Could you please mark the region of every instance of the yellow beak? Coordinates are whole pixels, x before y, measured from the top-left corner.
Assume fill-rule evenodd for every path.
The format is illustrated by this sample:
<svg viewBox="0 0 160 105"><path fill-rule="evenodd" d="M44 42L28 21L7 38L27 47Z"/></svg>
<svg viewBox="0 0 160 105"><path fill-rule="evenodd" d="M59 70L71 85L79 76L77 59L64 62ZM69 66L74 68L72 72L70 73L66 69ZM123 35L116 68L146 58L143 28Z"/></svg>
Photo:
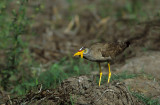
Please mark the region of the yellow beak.
<svg viewBox="0 0 160 105"><path fill-rule="evenodd" d="M76 56L80 55L81 57L82 58L83 58L83 54L84 50L81 51L74 54L74 56Z"/></svg>

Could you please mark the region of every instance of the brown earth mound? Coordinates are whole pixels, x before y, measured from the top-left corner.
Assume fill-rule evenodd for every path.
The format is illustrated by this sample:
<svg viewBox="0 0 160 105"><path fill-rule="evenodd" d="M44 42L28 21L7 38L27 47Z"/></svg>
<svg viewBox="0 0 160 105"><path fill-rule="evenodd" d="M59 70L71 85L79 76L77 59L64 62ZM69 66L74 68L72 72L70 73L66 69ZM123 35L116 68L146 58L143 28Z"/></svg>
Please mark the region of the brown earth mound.
<svg viewBox="0 0 160 105"><path fill-rule="evenodd" d="M68 79L61 83L61 85L54 90L42 90L40 87L40 90L38 92L34 93L32 92L25 96L25 98L16 98L12 99L7 102L8 104L12 104L11 103L16 105L19 104L34 104L61 105L143 105L141 102L137 101L137 99L130 94L124 83L118 82L113 82L108 85L102 85L99 87L96 82L91 81L88 77L84 76L79 76L81 77L73 77Z"/></svg>

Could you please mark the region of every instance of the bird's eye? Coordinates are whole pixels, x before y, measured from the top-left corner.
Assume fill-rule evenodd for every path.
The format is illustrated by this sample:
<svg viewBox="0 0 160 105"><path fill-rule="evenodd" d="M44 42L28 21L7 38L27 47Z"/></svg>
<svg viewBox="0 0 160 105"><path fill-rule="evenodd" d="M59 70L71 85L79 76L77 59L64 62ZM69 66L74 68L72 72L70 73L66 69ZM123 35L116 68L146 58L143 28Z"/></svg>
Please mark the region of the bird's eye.
<svg viewBox="0 0 160 105"><path fill-rule="evenodd" d="M86 48L83 53L86 54L88 51Z"/></svg>

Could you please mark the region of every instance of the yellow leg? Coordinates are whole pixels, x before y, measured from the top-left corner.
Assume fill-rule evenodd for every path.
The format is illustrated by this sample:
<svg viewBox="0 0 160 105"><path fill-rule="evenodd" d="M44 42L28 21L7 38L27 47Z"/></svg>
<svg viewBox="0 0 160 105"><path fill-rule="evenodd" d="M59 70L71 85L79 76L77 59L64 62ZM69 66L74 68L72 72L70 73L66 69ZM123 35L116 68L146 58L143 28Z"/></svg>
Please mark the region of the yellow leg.
<svg viewBox="0 0 160 105"><path fill-rule="evenodd" d="M109 72L108 77L108 83L109 83L111 76L110 67L110 63L108 63Z"/></svg>
<svg viewBox="0 0 160 105"><path fill-rule="evenodd" d="M99 70L100 74L99 85L100 86L102 74L101 66L99 62Z"/></svg>

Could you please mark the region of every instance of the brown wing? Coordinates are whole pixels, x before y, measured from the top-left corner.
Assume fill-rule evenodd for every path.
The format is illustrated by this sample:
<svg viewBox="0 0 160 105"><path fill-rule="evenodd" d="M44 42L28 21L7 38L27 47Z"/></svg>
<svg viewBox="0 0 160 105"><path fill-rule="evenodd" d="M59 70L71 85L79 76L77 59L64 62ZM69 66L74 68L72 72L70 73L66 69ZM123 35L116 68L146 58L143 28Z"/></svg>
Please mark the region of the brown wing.
<svg viewBox="0 0 160 105"><path fill-rule="evenodd" d="M126 47L127 47L126 43L120 43L116 42L118 43L105 43L102 48L101 53L103 57L110 57L108 56L114 57L118 55L123 52Z"/></svg>

